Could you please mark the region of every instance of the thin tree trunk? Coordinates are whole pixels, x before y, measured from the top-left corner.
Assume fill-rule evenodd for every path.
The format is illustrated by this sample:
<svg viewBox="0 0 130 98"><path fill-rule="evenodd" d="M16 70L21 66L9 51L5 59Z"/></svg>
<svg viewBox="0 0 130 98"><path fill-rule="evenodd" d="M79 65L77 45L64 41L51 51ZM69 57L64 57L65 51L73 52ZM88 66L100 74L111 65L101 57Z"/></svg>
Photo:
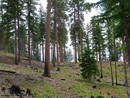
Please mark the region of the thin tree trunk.
<svg viewBox="0 0 130 98"><path fill-rule="evenodd" d="M77 51L76 38L76 32L74 30L75 42L75 64L77 64ZM76 18L75 14L76 10L74 5L74 23L75 25Z"/></svg>
<svg viewBox="0 0 130 98"><path fill-rule="evenodd" d="M10 53L10 37L8 37L8 53Z"/></svg>
<svg viewBox="0 0 130 98"><path fill-rule="evenodd" d="M44 64L44 42L42 40L42 50L43 62Z"/></svg>
<svg viewBox="0 0 130 98"><path fill-rule="evenodd" d="M21 44L20 46L20 39L21 41L20 37L20 33L19 22L20 19L19 14L19 10L18 13L17 12L18 16L17 20L18 18L17 24L18 22L17 26L18 24L18 61L21 62L20 55L21 47L20 49ZM17 0L17 4L18 4L18 0Z"/></svg>
<svg viewBox="0 0 130 98"><path fill-rule="evenodd" d="M28 3L28 55L29 65L31 65L31 61L30 50L30 18L29 20L30 16L30 11L29 0Z"/></svg>
<svg viewBox="0 0 130 98"><path fill-rule="evenodd" d="M57 30L56 23L56 14L54 12L54 39L53 52L53 67L56 67L55 62L55 47L56 35Z"/></svg>
<svg viewBox="0 0 130 98"><path fill-rule="evenodd" d="M14 20L15 26L15 64L18 65L17 54L17 37L16 24L16 19Z"/></svg>
<svg viewBox="0 0 130 98"><path fill-rule="evenodd" d="M56 39L57 51L57 71L60 71L59 61L59 57L58 44L58 35L56 31Z"/></svg>
<svg viewBox="0 0 130 98"><path fill-rule="evenodd" d="M124 63L124 67L125 79L125 84L127 87L128 83L127 73L126 62L126 54L124 50L123 51L123 55ZM122 45L124 48L125 45L124 38L122 38Z"/></svg>
<svg viewBox="0 0 130 98"><path fill-rule="evenodd" d="M25 56L25 43L23 39L21 45L22 43L22 56Z"/></svg>
<svg viewBox="0 0 130 98"><path fill-rule="evenodd" d="M3 31L2 43L2 49L5 53L5 33Z"/></svg>
<svg viewBox="0 0 130 98"><path fill-rule="evenodd" d="M80 34L80 48L81 48L81 54L83 53L83 46L82 46L82 33L80 29L79 34ZM80 14L79 14L79 3L78 3L78 22L79 22L79 26L80 26ZM78 1L79 2L79 1Z"/></svg>
<svg viewBox="0 0 130 98"><path fill-rule="evenodd" d="M102 67L102 63L101 52L99 50L99 57L100 69L101 74L100 78L103 78Z"/></svg>
<svg viewBox="0 0 130 98"><path fill-rule="evenodd" d="M48 4L47 13L47 18L46 31L46 45L45 49L46 47L45 52L45 61L44 74L45 77L50 77L51 76L50 73L50 28L51 14L51 0L48 0Z"/></svg>
<svg viewBox="0 0 130 98"><path fill-rule="evenodd" d="M114 51L115 63L115 72L116 82L116 86L117 84L117 68L116 59L117 61L116 56L116 48L115 37L113 41L114 41Z"/></svg>
<svg viewBox="0 0 130 98"><path fill-rule="evenodd" d="M64 45L64 63L66 60L66 54L65 47L65 43Z"/></svg>
<svg viewBox="0 0 130 98"><path fill-rule="evenodd" d="M130 66L130 46L129 37L128 30L126 17L125 12L125 7L123 3L122 7L123 15L124 26L126 39L126 43L127 49L128 58L129 68Z"/></svg>
<svg viewBox="0 0 130 98"><path fill-rule="evenodd" d="M63 62L63 48L61 44L60 49L60 62L64 63Z"/></svg>
<svg viewBox="0 0 130 98"><path fill-rule="evenodd" d="M111 57L111 50L109 48L109 55L110 63L111 75L112 85L114 85L113 76L112 66Z"/></svg>

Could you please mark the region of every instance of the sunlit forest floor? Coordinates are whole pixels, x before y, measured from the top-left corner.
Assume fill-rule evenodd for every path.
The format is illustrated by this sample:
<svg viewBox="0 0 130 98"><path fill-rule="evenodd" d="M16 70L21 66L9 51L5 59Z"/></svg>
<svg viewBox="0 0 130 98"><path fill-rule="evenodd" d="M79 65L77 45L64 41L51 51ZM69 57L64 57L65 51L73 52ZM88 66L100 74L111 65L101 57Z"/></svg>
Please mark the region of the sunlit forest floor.
<svg viewBox="0 0 130 98"><path fill-rule="evenodd" d="M25 96L22 97L25 98L91 98L92 94L95 98L100 94L101 94L105 96L105 98L112 98L110 97L114 96L117 98L127 98L127 93L129 93L130 91L130 87L118 86L112 86L111 83L111 76L109 62L103 62L103 74L104 78L99 80L101 81L100 82L96 80L99 79L99 77L95 80L90 82L86 80L84 80L80 74L80 68L77 63L77 66L73 63L62 63L60 69L60 71L56 71L56 68L51 67L51 78L43 77L44 65L43 63L36 61L32 61L32 65L28 67L28 62L26 58L22 58L21 63L18 65L14 65L14 56L11 54L4 54L0 53L0 70L10 71L15 73L11 73L5 72L0 71L0 98L19 98L18 96L14 96L10 95L9 90L10 87L14 84L19 86L22 91L23 95L26 93L26 89L28 88L30 89L32 94L34 94L29 97ZM118 62L117 66L118 72L118 83L120 84L124 84L125 77L124 76L124 69L123 64L122 62ZM115 81L115 71L114 62L111 63L113 63L113 67L114 83ZM130 72L128 69L128 79L130 83ZM93 86L97 86L94 89Z"/></svg>

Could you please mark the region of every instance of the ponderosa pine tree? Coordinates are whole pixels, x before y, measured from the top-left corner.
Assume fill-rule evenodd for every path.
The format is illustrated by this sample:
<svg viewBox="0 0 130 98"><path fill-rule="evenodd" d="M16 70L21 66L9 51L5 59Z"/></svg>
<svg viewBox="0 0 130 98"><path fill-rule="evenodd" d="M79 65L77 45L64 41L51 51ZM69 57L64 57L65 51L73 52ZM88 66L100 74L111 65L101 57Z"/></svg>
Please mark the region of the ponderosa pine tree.
<svg viewBox="0 0 130 98"><path fill-rule="evenodd" d="M60 70L59 67L59 52L58 49L59 51L58 47L59 45L58 38L58 33L57 26L60 25L64 25L64 21L67 20L67 16L65 12L67 10L66 6L67 0L61 0L59 1L53 0L52 5L52 7L54 11L54 38L53 45L54 43L53 50L53 65L55 68L55 44L56 42L57 54L57 70L59 71Z"/></svg>
<svg viewBox="0 0 130 98"><path fill-rule="evenodd" d="M50 71L50 29L51 15L51 2L52 4L51 0L48 0L47 12L47 16L46 29L47 27L46 32L46 41L45 54L45 65L44 72L43 76L48 77L50 77L51 76Z"/></svg>

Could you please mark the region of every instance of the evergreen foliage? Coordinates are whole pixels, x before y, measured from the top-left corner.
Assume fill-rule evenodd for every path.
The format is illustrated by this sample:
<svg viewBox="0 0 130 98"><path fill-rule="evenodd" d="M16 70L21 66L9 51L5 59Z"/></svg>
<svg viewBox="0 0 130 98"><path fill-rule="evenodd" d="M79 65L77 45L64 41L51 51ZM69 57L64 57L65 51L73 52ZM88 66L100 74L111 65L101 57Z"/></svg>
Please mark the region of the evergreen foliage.
<svg viewBox="0 0 130 98"><path fill-rule="evenodd" d="M82 55L82 56L83 57L78 60L82 63L80 65L78 65L82 67L81 72L82 72L81 75L82 75L84 79L89 79L89 82L94 76L94 78L99 75L99 71L97 61L96 62L94 55L93 57L94 53L94 52L88 49L87 51L86 49Z"/></svg>

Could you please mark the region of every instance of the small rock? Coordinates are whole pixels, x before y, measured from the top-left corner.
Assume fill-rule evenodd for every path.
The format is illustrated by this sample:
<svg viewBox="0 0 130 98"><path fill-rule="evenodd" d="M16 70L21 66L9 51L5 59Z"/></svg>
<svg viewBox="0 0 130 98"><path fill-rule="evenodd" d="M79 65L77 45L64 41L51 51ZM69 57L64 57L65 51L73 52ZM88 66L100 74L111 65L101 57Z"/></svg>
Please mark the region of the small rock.
<svg viewBox="0 0 130 98"><path fill-rule="evenodd" d="M99 79L96 80L99 82L101 82L101 80Z"/></svg>
<svg viewBox="0 0 130 98"><path fill-rule="evenodd" d="M12 94L21 95L21 91L19 86L15 85L12 85L10 89L10 94Z"/></svg>
<svg viewBox="0 0 130 98"><path fill-rule="evenodd" d="M91 86L94 88L96 88L96 85Z"/></svg>
<svg viewBox="0 0 130 98"><path fill-rule="evenodd" d="M59 79L65 81L65 78L64 78Z"/></svg>
<svg viewBox="0 0 130 98"><path fill-rule="evenodd" d="M4 92L5 92L6 88L4 87L3 86L1 90Z"/></svg>
<svg viewBox="0 0 130 98"><path fill-rule="evenodd" d="M38 72L38 68L34 68L34 71L37 72Z"/></svg>
<svg viewBox="0 0 130 98"><path fill-rule="evenodd" d="M79 76L81 74L75 74Z"/></svg>
<svg viewBox="0 0 130 98"><path fill-rule="evenodd" d="M107 95L110 95L109 91L108 93L107 91Z"/></svg>
<svg viewBox="0 0 130 98"><path fill-rule="evenodd" d="M27 88L26 95L28 98L31 94L31 92L29 88Z"/></svg>
<svg viewBox="0 0 130 98"><path fill-rule="evenodd" d="M70 90L72 88L70 87L67 89Z"/></svg>

